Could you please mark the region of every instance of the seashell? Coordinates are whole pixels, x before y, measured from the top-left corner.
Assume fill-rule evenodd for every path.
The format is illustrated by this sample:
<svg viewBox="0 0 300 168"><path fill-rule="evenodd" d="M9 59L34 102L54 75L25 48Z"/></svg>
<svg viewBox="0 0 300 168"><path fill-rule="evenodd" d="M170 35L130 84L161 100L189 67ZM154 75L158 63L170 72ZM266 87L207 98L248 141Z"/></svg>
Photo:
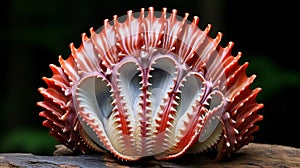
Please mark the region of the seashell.
<svg viewBox="0 0 300 168"><path fill-rule="evenodd" d="M232 56L233 41L224 48L219 45L222 36L219 32L215 38L209 37L210 24L202 31L198 26L199 18L195 16L192 21L188 21L188 13L181 19L174 8L170 15L165 7L160 13L150 7L147 13L143 7L137 17L132 11L128 11L125 22L120 22L115 15L111 24L106 18L103 28L97 33L91 27L89 39L85 33L82 34L82 43L79 48L75 48L73 43L70 44L71 55L65 60L59 55L59 66L49 64L53 74L52 78L42 77L48 88L41 87L37 90L44 96L44 100L36 103L44 109L38 114L45 119L43 125L50 128L50 134L63 144L74 151L84 154L94 152L110 152L120 160L137 160L144 157L152 156L159 160L173 159L185 153L204 153L208 151L214 151L217 160L227 157L245 145L254 140L253 135L259 128L256 123L264 117L257 112L264 106L256 102L256 97L262 88L249 88L256 76L246 76L247 63L239 65L238 61L241 56L241 51L236 56Z"/></svg>

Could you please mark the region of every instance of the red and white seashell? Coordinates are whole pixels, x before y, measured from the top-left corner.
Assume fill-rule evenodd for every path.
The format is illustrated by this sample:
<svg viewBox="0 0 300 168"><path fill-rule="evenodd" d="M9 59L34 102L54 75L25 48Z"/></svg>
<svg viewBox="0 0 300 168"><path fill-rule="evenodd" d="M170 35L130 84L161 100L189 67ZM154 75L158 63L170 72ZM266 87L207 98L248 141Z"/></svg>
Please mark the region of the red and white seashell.
<svg viewBox="0 0 300 168"><path fill-rule="evenodd" d="M159 17L155 16L156 11L150 6L148 13L142 8L138 18L129 10L125 22L119 22L115 15L112 23L104 19L104 26L98 34L91 27L89 39L83 32L81 46L77 49L70 43L71 55L65 60L59 55L60 66L50 65L53 74L51 78L42 77L48 87L38 89L45 99L36 104L44 109L38 114L46 119L42 124L50 129L50 134L55 137L58 141L74 151L84 153L109 151L115 156L123 160L136 160L148 156L153 156L157 159L170 159L178 157L187 152L198 153L213 149L216 153L216 159L222 159L239 149L253 140L253 133L258 131L257 122L264 118L257 111L262 108L264 104L258 104L255 99L261 88L252 89L250 87L256 75L246 76L247 63L239 65L238 61L241 56L240 52L235 56L230 55L234 43L229 42L228 46L224 48L219 45L222 36L219 32L215 38L209 38L210 24L202 31L198 26L199 17L194 17L191 23L187 19L189 14L185 14L184 18L178 19L175 8L170 15L164 7Z"/></svg>

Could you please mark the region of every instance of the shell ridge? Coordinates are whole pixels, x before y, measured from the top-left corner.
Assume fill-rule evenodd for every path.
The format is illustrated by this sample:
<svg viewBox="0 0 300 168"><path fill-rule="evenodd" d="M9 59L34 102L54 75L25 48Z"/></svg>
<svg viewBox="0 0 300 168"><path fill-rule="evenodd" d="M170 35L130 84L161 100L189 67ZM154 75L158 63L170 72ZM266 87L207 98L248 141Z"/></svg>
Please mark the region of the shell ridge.
<svg viewBox="0 0 300 168"><path fill-rule="evenodd" d="M119 23L116 16L115 18L114 16L114 28L116 36L117 46L121 50L122 54L129 55L137 57L139 56L139 51L138 49L143 45L141 35L141 29L142 29L141 25L140 20L133 17L132 15L132 11L129 11L127 15L126 21L123 23Z"/></svg>
<svg viewBox="0 0 300 168"><path fill-rule="evenodd" d="M98 105L90 106L89 107L90 101L88 101L92 99L86 98L85 94L77 94L78 98L77 99L78 101L82 101L81 106L79 106L80 109L78 110L83 120L87 125L89 127L95 132L95 136L99 138L98 141L102 140L101 141L100 145L101 144L103 143L105 147L111 151L115 154L119 155L123 155L121 149L121 153L116 150L116 146L115 145L110 143L108 134L111 130L110 128L115 128L115 126L109 125L112 127L107 127L106 129L104 124L101 124L107 120L100 121L97 115L101 115L101 113L96 114L95 111L100 111ZM81 91L88 92L93 95L95 91L91 88L86 88L89 90L84 90L79 88L76 90ZM118 139L115 141L119 142L123 140L122 135L117 137L120 137L118 138L110 138L113 139ZM115 136L119 134L119 135L124 133L120 131L119 133L113 132L113 134L109 134ZM134 159L126 156L123 158L127 158L130 160ZM110 123L115 124L112 122L107 121L107 123ZM91 139L96 140L96 137L94 137ZM98 104L96 103L94 98L94 104ZM97 108L95 109L91 109L91 107ZM123 147L123 151L127 148ZM122 147L118 146L120 150ZM87 128L84 130L88 130ZM125 140L122 142L126 142ZM88 135L91 136L91 134ZM127 138L129 137L124 137Z"/></svg>
<svg viewBox="0 0 300 168"><path fill-rule="evenodd" d="M69 88L69 82L68 78L63 71L61 67L57 67L56 65L52 64L49 65L49 66L53 74L51 78L49 78L43 77L42 79L46 82L47 86L52 86L53 82L56 86L61 87L61 90L65 92L65 95L67 95L71 94ZM47 82L48 80L50 82ZM47 81L45 81L46 79ZM52 80L54 81L51 81Z"/></svg>
<svg viewBox="0 0 300 168"><path fill-rule="evenodd" d="M182 58L182 62L189 62L190 59L194 59L192 58L195 57L195 53L198 47L199 48L202 44L204 34L198 27L198 26L193 23L194 24L188 24L186 20L188 19L186 18L184 19L185 23L182 28L181 32L178 36L178 40L177 51L174 51Z"/></svg>
<svg viewBox="0 0 300 168"><path fill-rule="evenodd" d="M153 128L151 131L152 138L151 139L151 143L157 144L151 149L155 153L160 153L168 149L168 141L173 141L169 137L171 132L166 130L168 128L172 130L172 117L174 114L174 110L171 110L174 105L172 104L173 98L172 99L173 91L173 86L176 81L178 70L176 66L176 62L171 58L165 55L158 54L152 61L152 63L150 63L151 69L150 73L151 77L149 81L150 85L148 91L152 93L149 98L151 101L152 117L153 119L151 124ZM157 79L159 77L162 79L158 81L156 80L150 80L153 79Z"/></svg>
<svg viewBox="0 0 300 168"><path fill-rule="evenodd" d="M244 64L238 68L238 70L234 72L234 73L230 75L232 76L228 76L227 81L227 93L226 98L227 96L230 100L231 99L236 95L240 94L240 90L244 90L242 89L248 86L252 83L256 76L254 75L252 75L249 79L246 75L246 73L245 71L248 65L246 62L245 64Z"/></svg>
<svg viewBox="0 0 300 168"><path fill-rule="evenodd" d="M94 48L90 39L89 40L85 33L83 33L82 36L82 42L81 46L77 49L75 48L73 44L72 43L71 50L72 54L76 63L78 69L85 72L89 72L96 71L98 70L99 60L97 57L95 51L94 53Z"/></svg>
<svg viewBox="0 0 300 168"><path fill-rule="evenodd" d="M145 47L146 51L150 52L152 48L157 47L160 45L163 37L165 24L166 20L165 15L166 15L166 11L163 11L161 17L157 18L155 15L154 17L153 8L149 8L149 12L148 16L144 19L142 23L143 25L142 33L143 35L143 43Z"/></svg>
<svg viewBox="0 0 300 168"><path fill-rule="evenodd" d="M171 14L169 18L166 20L165 24L164 36L162 44L162 48L163 48L169 51L174 51L177 44L177 38L180 33L182 29L182 27L185 23L186 22L181 22L177 20L176 16L177 10L173 9Z"/></svg>
<svg viewBox="0 0 300 168"><path fill-rule="evenodd" d="M162 154L157 156L157 158L162 159L170 159L178 156L182 154L186 151L187 151L198 134L196 133L200 126L200 121L201 123L202 118L200 117L203 112L201 104L201 100L203 97L204 91L202 91L206 89L202 88L204 89L200 92L198 93L191 92L194 94L195 98L192 100L190 100L191 104L189 108L190 109L183 110L182 114L180 116L180 114L179 108L177 114L177 121L173 124L176 125L177 131L175 131L174 136L174 143L169 150ZM189 84L193 79L191 78L192 74L193 73L189 73L186 77L190 77L188 81L187 79L181 81L187 84ZM198 76L199 82L203 84L204 80L201 76ZM192 85L188 86L190 87L183 85L182 83L181 88L191 88L194 86ZM182 89L182 93L184 93L189 92ZM191 93L187 93L189 97L191 97ZM182 100L182 96L181 94L181 98ZM193 84L196 85L196 83Z"/></svg>
<svg viewBox="0 0 300 168"><path fill-rule="evenodd" d="M215 134L215 131L219 131L217 129L217 127L221 119L222 113L226 107L227 104L224 96L221 92L217 90L213 90L206 99L204 104L207 104L207 107L206 107L208 111L201 117L204 118L204 119L201 130L200 129L201 133L199 135L198 141L201 142L205 141L208 139L213 143L217 141L219 139L214 139L210 138L212 135L216 137L214 138L219 138L220 135L221 137L221 132L219 132L219 136Z"/></svg>
<svg viewBox="0 0 300 168"><path fill-rule="evenodd" d="M92 42L94 46L103 65L108 68L112 68L112 67L118 60L118 50L116 46L115 31L111 25L110 27L108 20L104 20L104 25L102 30L99 34L95 33L93 29L92 28L90 29Z"/></svg>
<svg viewBox="0 0 300 168"><path fill-rule="evenodd" d="M203 152L204 151L210 148L218 142L222 134L222 130L221 126L220 121L222 114L222 112L226 106L226 104L225 99L223 95L220 91L214 90L207 97L204 104L208 106L204 107L206 112L200 117L203 119L201 124L202 126L199 131L199 135L198 140L193 146L194 147L190 149L190 152L195 153ZM216 100L216 96L220 98L220 100Z"/></svg>
<svg viewBox="0 0 300 168"><path fill-rule="evenodd" d="M192 66L193 71L199 71L203 65L207 66L208 59L209 54L206 54L210 52L208 50L214 46L212 44L209 48L209 44L206 44L211 42L211 41L210 37L206 34L208 34L210 30L210 26L208 25L206 29L202 32L203 36L199 36L202 38L199 38L199 43L197 47L195 49L196 55L194 59L194 62Z"/></svg>
<svg viewBox="0 0 300 168"><path fill-rule="evenodd" d="M112 126L112 131L118 131L120 128L122 131L117 133L122 141L116 143L116 145L126 144L124 148L124 152L130 155L135 156L135 149L139 150L141 145L138 136L134 136L132 139L131 136L136 135L141 131L138 125L140 125L136 121L140 120L140 115L141 107L139 103L142 101L140 95L142 94L140 89L141 87L139 74L142 73L138 70L140 69L138 60L133 57L127 57L124 59L115 66L114 74L112 84L114 92L114 99L120 101L115 101L116 110L115 112L119 120L118 122L119 128ZM133 90L138 91L133 93ZM117 134L115 133L111 133L112 135ZM115 128L117 130L113 130Z"/></svg>
<svg viewBox="0 0 300 168"><path fill-rule="evenodd" d="M69 56L66 60L62 60L64 59L60 56L59 57L59 62L65 74L67 74L68 77L70 81L78 81L80 78L80 76L78 72L77 71L74 59L73 60L73 56Z"/></svg>

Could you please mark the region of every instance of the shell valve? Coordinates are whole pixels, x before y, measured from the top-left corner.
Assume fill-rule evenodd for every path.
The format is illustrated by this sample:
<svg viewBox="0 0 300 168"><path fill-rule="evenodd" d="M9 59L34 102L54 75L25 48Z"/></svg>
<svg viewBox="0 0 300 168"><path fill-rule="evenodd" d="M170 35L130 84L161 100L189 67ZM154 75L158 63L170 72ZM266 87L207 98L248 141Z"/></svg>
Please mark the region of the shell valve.
<svg viewBox="0 0 300 168"><path fill-rule="evenodd" d="M79 48L75 48L73 44L70 45L71 55L65 60L59 55L59 66L49 64L53 74L52 78L42 77L48 87L38 89L45 99L36 104L44 109L38 114L45 119L43 125L50 128L50 134L67 147L77 152L84 153L109 151L115 156L123 160L137 160L143 157L152 156L160 160L176 158L185 153L200 153L210 149L216 151L216 159L221 159L236 151L254 140L253 135L259 128L256 123L262 120L263 116L257 113L264 105L256 102L256 97L261 88L250 89L256 75L246 76L247 62L240 66L238 61L241 56L240 51L237 56L231 56L232 41L224 48L219 45L222 36L220 32L214 39L209 36L210 24L203 30L199 29L198 24L199 18L195 16L192 22L187 21L188 15L180 19L175 8L170 15L165 7L160 13L150 7L147 13L143 8L136 16L132 11L128 11L125 22L119 22L116 15L111 23L104 19L104 24L98 34L91 27L89 39L84 32L82 38L82 43Z"/></svg>

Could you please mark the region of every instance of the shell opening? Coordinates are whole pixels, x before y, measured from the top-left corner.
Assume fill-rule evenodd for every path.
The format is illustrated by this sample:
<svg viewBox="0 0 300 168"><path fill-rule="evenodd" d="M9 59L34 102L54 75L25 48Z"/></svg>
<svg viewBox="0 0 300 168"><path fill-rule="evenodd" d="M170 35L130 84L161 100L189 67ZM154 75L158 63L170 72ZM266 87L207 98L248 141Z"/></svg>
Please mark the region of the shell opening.
<svg viewBox="0 0 300 168"><path fill-rule="evenodd" d="M110 90L111 90L108 84L103 76L99 75L92 75L84 77L77 85L76 89L74 94L73 92L75 108L78 113L78 117L80 122L83 129L90 138L96 143L103 148L106 148L102 141L100 140L99 135L96 129L101 128L103 130L107 130L107 118L111 115L112 109L112 100Z"/></svg>
<svg viewBox="0 0 300 168"><path fill-rule="evenodd" d="M162 57L155 60L155 62L152 66L152 70L153 69L150 73L151 77L149 81L151 85L149 88L149 92L151 93L150 100L152 103L152 111L154 112L152 116L153 116L155 119L154 114L156 114L158 110L162 110L158 107L164 103L164 98L168 98L169 94L167 94L173 91L173 87L176 81L177 71L175 64L170 58L166 57Z"/></svg>
<svg viewBox="0 0 300 168"><path fill-rule="evenodd" d="M205 115L205 119L203 126L203 130L198 139L198 142L202 142L208 139L209 137L209 136L213 135L214 131L216 131L216 128L220 122L220 119L223 113L224 113L225 103L226 105L225 101L224 96L220 91L214 90L208 96L207 100L206 100L208 104L207 109L208 110Z"/></svg>

